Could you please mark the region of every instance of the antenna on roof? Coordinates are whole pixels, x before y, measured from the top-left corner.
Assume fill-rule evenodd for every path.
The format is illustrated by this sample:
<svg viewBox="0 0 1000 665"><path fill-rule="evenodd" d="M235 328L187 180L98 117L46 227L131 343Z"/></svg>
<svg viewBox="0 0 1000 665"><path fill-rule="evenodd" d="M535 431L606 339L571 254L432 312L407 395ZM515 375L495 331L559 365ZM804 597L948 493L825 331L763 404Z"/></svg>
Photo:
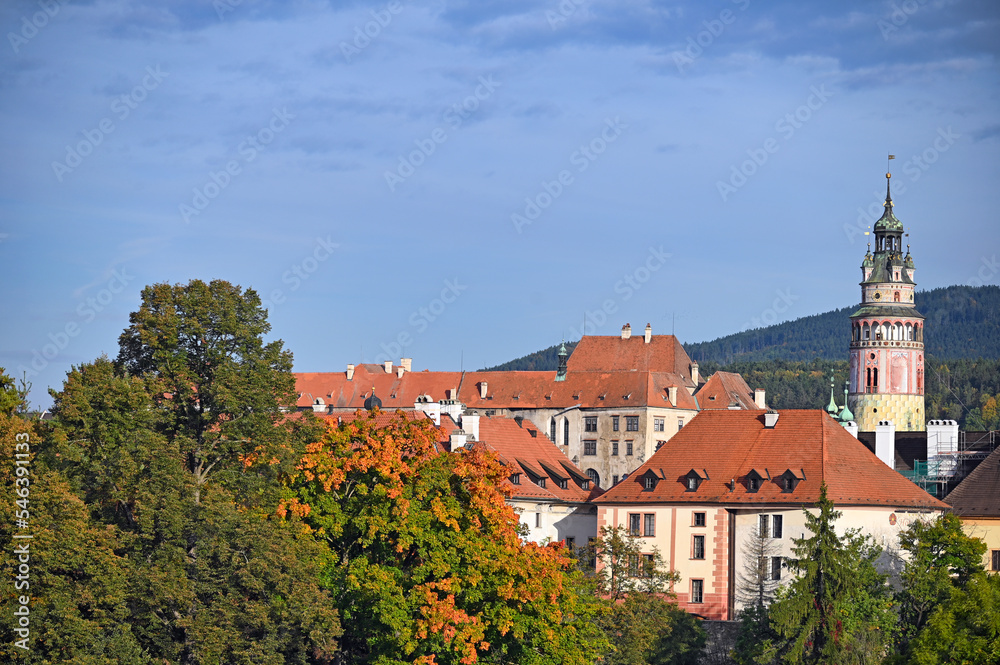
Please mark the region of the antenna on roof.
<svg viewBox="0 0 1000 665"><path fill-rule="evenodd" d="M672 320L671 335L675 337L675 321L676 313L672 311Z"/></svg>
<svg viewBox="0 0 1000 665"><path fill-rule="evenodd" d="M464 349L461 350L460 363L460 371L464 371Z"/></svg>

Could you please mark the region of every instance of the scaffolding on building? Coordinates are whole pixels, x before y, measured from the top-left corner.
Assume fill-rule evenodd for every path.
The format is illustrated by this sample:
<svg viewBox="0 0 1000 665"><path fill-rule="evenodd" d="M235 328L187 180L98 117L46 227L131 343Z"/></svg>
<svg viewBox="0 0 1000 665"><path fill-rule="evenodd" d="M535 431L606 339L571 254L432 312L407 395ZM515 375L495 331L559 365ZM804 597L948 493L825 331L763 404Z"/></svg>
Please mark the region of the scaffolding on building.
<svg viewBox="0 0 1000 665"><path fill-rule="evenodd" d="M901 475L909 479L928 493L938 498L943 498L963 479L997 448L997 431L981 432L971 432L959 431L958 450L936 455L926 460L914 460L913 470L900 470Z"/></svg>

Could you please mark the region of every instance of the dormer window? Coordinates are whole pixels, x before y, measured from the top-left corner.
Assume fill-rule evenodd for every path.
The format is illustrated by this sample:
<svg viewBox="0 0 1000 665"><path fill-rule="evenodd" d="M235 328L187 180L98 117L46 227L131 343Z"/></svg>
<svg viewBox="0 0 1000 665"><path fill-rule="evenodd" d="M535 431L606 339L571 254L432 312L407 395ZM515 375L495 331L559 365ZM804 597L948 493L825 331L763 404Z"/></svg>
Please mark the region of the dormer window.
<svg viewBox="0 0 1000 665"><path fill-rule="evenodd" d="M655 489L657 482L656 476L650 475L646 475L644 478L644 490L651 490Z"/></svg>
<svg viewBox="0 0 1000 665"><path fill-rule="evenodd" d="M801 482L804 478L804 474L800 471L796 472L791 469L787 469L780 477L780 483L783 493L792 493L800 481Z"/></svg>
<svg viewBox="0 0 1000 665"><path fill-rule="evenodd" d="M521 483L521 474L519 473L514 473L509 478L511 483L515 485L520 485Z"/></svg>
<svg viewBox="0 0 1000 665"><path fill-rule="evenodd" d="M564 490L568 488L568 480L566 479L560 479L559 478L558 483L559 488Z"/></svg>
<svg viewBox="0 0 1000 665"><path fill-rule="evenodd" d="M703 470L699 471L696 469L691 469L684 477L685 489L689 492L697 491L700 485L703 481L708 479L707 473Z"/></svg>
<svg viewBox="0 0 1000 665"><path fill-rule="evenodd" d="M765 474L762 473L757 470L752 470L745 476L745 483L748 492L753 493L758 492L766 478Z"/></svg>
<svg viewBox="0 0 1000 665"><path fill-rule="evenodd" d="M546 486L546 478L542 477L537 480L537 485L541 488L545 488Z"/></svg>

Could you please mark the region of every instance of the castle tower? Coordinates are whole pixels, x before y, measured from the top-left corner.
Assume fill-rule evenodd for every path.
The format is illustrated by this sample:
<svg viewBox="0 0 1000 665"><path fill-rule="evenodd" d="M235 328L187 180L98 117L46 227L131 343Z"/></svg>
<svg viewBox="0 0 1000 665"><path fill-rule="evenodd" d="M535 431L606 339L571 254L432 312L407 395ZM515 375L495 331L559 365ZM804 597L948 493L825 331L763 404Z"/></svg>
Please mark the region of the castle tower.
<svg viewBox="0 0 1000 665"><path fill-rule="evenodd" d="M874 431L880 420L892 420L897 431L920 431L924 429L924 355L923 332L924 317L916 310L914 300L914 265L908 246L905 257L902 252L903 225L894 215L889 185L891 174L887 173L887 190L884 213L874 226L875 250L873 255L870 243L862 264L862 297L859 309L851 315L852 331L849 362L849 404L861 431Z"/></svg>

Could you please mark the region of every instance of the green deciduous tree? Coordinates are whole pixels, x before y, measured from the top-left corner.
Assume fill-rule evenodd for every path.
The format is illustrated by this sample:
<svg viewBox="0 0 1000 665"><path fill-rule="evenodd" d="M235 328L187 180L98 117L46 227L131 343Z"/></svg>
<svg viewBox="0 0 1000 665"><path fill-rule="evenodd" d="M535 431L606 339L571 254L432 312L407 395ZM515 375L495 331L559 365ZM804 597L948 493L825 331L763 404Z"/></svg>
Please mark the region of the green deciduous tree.
<svg viewBox="0 0 1000 665"><path fill-rule="evenodd" d="M288 477L289 494L279 512L294 524L306 524L330 552L323 579L342 615L344 633L340 644L342 663L459 663L590 664L605 650L605 640L593 621L602 607L559 543L543 546L520 541L517 514L505 502L506 471L491 453L479 448L441 454L436 443L440 433L427 421L408 421L400 414L388 420L377 411L361 414L339 426L332 421L323 439L310 445L297 468Z"/></svg>
<svg viewBox="0 0 1000 665"><path fill-rule="evenodd" d="M288 421L280 406L290 403L293 384L290 355L277 342L263 344L268 325L257 295L222 282L193 282L186 286L157 285L144 289L142 305L121 338L121 353L116 364L104 358L70 371L62 391L54 394L55 429L47 450L48 459L63 469L97 521L114 529L132 569L127 591L135 638L151 658L180 663L301 663L329 661L335 651L339 625L329 594L318 584L324 551L307 535L272 517L278 501L280 469L291 465L305 445L300 426Z"/></svg>
<svg viewBox="0 0 1000 665"><path fill-rule="evenodd" d="M969 665L994 665L1000 661L1000 576L974 573L963 588L956 589L947 601L939 605L933 610L924 627L911 642L905 657L905 662L921 665L935 665L939 663L961 663Z"/></svg>
<svg viewBox="0 0 1000 665"><path fill-rule="evenodd" d="M905 651L908 642L923 630L935 609L948 602L956 592L963 590L976 575L983 572L982 558L987 546L981 540L964 534L960 518L948 512L932 520L914 522L899 535L900 548L908 554L900 578L901 588L896 594L902 628L898 647L901 652Z"/></svg>

